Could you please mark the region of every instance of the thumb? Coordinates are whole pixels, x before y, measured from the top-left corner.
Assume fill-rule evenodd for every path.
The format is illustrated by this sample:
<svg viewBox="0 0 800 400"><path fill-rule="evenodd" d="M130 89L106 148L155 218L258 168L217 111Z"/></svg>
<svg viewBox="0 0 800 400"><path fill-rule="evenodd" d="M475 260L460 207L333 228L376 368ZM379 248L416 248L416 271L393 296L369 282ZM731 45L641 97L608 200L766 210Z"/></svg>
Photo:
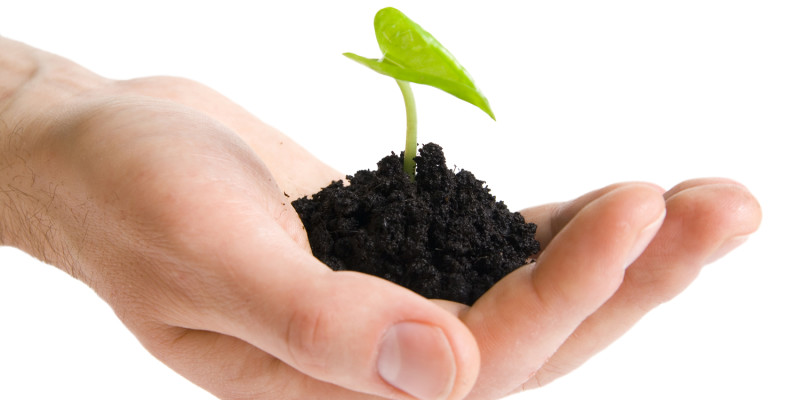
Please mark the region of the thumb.
<svg viewBox="0 0 800 400"><path fill-rule="evenodd" d="M454 316L428 300L406 289L381 279L360 273L344 271L335 272L301 249L279 229L275 229L266 246L253 244L246 247L257 251L237 252L247 257L232 265L256 265L235 269L241 290L239 296L247 306L243 311L232 314L225 333L246 341L311 377L357 391L392 398L441 399L459 399L465 397L477 378L479 363L477 343L468 329Z"/></svg>

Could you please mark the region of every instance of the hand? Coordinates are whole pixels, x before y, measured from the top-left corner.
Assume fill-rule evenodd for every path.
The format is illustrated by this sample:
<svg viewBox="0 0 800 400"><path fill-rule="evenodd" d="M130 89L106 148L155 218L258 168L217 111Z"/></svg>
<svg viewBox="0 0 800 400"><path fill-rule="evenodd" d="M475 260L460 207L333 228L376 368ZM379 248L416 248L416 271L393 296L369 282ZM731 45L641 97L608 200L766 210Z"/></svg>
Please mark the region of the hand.
<svg viewBox="0 0 800 400"><path fill-rule="evenodd" d="M97 290L148 350L178 372L221 398L409 398L490 399L545 383L573 369L624 332L648 310L678 293L694 278L700 266L739 242L735 237L755 231L760 218L758 205L743 186L724 180L689 181L665 193L653 185L635 183L610 186L567 203L524 210L523 215L540 225L539 237L545 247L536 264L518 269L499 283L472 307L440 301L429 301L381 279L350 272L332 272L309 254L307 240L289 200L312 192L340 175L217 93L192 82L168 77L119 82L104 80L63 59L47 55L51 73L25 86L10 107L0 107L13 125L27 128L14 143L21 160L7 169L19 177L7 195L26 216L27 230L17 221L14 244L70 272Z"/></svg>
<svg viewBox="0 0 800 400"><path fill-rule="evenodd" d="M380 278L354 273L335 273L311 256L303 227L289 203L292 197L314 191L341 175L319 162L288 139L216 93L196 83L170 77L118 82L102 79L67 61L14 43L1 42L0 54L16 54L37 61L39 73L9 96L14 102L0 105L3 120L16 127L0 143L14 143L0 160L14 160L0 174L0 193L12 205L1 210L20 210L8 215L7 241L69 272L92 287L152 354L192 381L223 399L333 399L408 398L465 397L475 379L479 365L477 344L467 328L456 317L426 299Z"/></svg>

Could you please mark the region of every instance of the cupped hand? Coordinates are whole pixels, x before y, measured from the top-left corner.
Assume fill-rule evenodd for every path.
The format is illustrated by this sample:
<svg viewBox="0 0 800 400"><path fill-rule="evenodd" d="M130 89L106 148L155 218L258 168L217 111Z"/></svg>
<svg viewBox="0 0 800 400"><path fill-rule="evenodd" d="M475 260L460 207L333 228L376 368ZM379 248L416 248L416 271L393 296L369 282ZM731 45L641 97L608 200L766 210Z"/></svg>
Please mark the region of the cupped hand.
<svg viewBox="0 0 800 400"><path fill-rule="evenodd" d="M26 87L13 106L18 110L33 109L33 104L49 104L18 119L30 135L26 170L34 173L30 196L47 228L27 238L28 250L73 274L95 289L150 352L196 384L225 399L298 398L496 399L515 391L540 386L572 370L623 333L646 312L681 291L695 277L700 267L734 247L758 226L761 215L756 201L743 186L723 179L691 180L666 192L653 185L639 183L617 184L590 193L573 201L524 210L523 216L537 223L544 248L536 263L520 268L501 281L471 307L442 301L430 301L385 280L352 272L333 272L311 256L303 228L289 201L342 177L280 133L264 124L222 96L201 85L178 78L152 78L129 81L106 81L60 58L47 59L56 65ZM67 85L54 86L64 75L82 78Z"/></svg>
<svg viewBox="0 0 800 400"><path fill-rule="evenodd" d="M355 273L335 273L311 255L303 227L289 201L300 193L317 189L338 175L278 132L256 120L218 94L195 83L175 78L157 78L122 82L105 82L61 99L46 111L24 119L27 135L35 136L27 169L36 171L35 187L50 222L51 236L34 248L45 249L37 255L61 267L94 288L149 351L178 372L223 399L251 399L464 398L476 377L479 363L477 345L466 327L454 316L422 297L382 279Z"/></svg>

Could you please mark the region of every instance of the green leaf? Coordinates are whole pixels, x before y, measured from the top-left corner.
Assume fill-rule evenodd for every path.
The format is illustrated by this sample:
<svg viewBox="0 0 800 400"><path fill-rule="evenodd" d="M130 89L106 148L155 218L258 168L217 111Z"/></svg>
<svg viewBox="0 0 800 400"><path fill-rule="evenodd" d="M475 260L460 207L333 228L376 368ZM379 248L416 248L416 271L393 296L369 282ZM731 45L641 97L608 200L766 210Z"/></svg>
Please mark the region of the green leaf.
<svg viewBox="0 0 800 400"><path fill-rule="evenodd" d="M370 59L346 52L345 56L370 68L377 72L396 79L436 87L478 107L495 120L494 115L485 96L479 90L470 76L447 49L443 46L429 33L398 10L387 6L376 14L374 22L376 37L384 57L377 59Z"/></svg>

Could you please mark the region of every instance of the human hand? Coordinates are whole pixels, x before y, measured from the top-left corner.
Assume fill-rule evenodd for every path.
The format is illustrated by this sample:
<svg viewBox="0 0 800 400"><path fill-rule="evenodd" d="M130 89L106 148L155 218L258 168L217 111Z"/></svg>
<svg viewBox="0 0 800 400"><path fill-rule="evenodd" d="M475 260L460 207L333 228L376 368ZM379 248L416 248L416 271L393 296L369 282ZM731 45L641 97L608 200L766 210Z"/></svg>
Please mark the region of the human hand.
<svg viewBox="0 0 800 400"><path fill-rule="evenodd" d="M321 186L340 176L273 129L261 123L218 94L196 83L174 78L156 78L122 82L104 80L63 59L12 43L19 54L33 53L42 72L15 92L11 103L2 106L4 119L19 128L8 134L15 161L4 169L2 183L11 189L3 192L20 212L10 213L9 243L58 266L93 287L150 352L184 376L221 398L344 399L373 398L407 398L463 398L473 383L479 366L477 345L466 327L454 316L429 301L387 281L357 273L335 273L311 256L301 223L289 204L290 198Z"/></svg>
<svg viewBox="0 0 800 400"><path fill-rule="evenodd" d="M94 288L154 355L188 378L222 398L409 398L395 385L420 398L498 398L513 391L543 384L574 368L617 337L649 309L680 291L727 238L754 231L759 219L758 204L742 186L723 180L689 181L666 193L648 184L619 184L584 196L572 202L526 210L525 217L540 224L539 237L545 247L536 265L523 267L499 283L472 307L439 301L428 301L381 279L345 272L332 273L309 255L303 231L283 192L292 197L310 193L339 175L281 135L211 90L184 80L164 78L114 82L87 75L79 90L51 97L52 112L20 117L33 140L18 144L30 154L19 174L36 172L25 203L36 202L44 234L30 236L19 246L71 272ZM380 355L397 356L396 345L418 350L420 357L400 356L408 368L398 370ZM46 86L32 86L14 108L40 97ZM655 221L657 237L639 232ZM624 267L648 244L647 250L626 271Z"/></svg>

